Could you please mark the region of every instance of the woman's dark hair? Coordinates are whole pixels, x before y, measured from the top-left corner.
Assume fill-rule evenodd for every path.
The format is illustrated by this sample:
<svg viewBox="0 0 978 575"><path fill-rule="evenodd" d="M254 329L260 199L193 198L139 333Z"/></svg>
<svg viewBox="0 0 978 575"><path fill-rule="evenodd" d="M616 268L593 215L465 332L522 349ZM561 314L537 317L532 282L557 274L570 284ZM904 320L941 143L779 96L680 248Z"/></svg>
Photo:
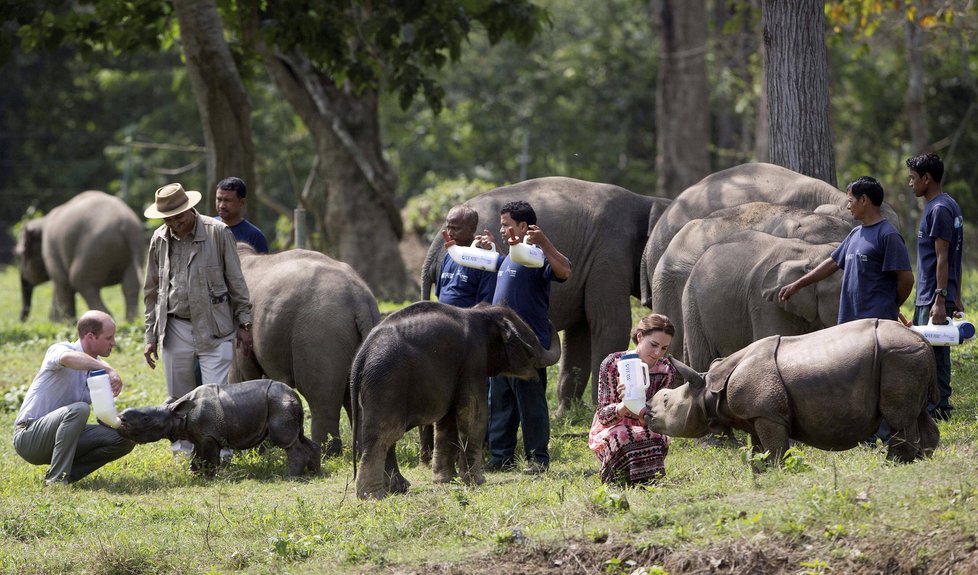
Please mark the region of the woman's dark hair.
<svg viewBox="0 0 978 575"><path fill-rule="evenodd" d="M661 314L653 313L646 316L640 320L637 326L633 331L631 337L633 342L637 344L639 334L643 335L657 331L661 331L671 336L675 336L675 327L669 318Z"/></svg>

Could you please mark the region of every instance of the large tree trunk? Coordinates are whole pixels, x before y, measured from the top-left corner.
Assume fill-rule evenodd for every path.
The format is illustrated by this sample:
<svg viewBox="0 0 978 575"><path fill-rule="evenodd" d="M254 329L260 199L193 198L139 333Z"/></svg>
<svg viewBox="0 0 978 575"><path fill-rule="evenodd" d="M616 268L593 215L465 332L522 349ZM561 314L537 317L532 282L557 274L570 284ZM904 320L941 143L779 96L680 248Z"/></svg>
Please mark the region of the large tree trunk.
<svg viewBox="0 0 978 575"><path fill-rule="evenodd" d="M755 84L757 79L751 64L751 57L758 52L758 36L756 32L759 17L755 19L752 14L760 14L759 7L755 8L750 3L721 1L714 6L715 32L712 41L712 50L717 71L716 75L720 84L715 88L713 108L716 153L712 163L713 170L717 171L750 161L754 158L754 146L757 121L755 115L760 113L761 97L757 105L745 107L750 111L738 111L738 101L744 98L743 92Z"/></svg>
<svg viewBox="0 0 978 575"><path fill-rule="evenodd" d="M222 23L214 0L173 0L180 29L181 38L192 88L202 122L207 158L207 183L203 191L206 204L200 211L212 212L214 208L213 196L218 180L228 176L238 176L254 188L257 183L255 178L254 153L250 122L251 106L248 96L224 37ZM256 210L259 202L250 202L251 209Z"/></svg>
<svg viewBox="0 0 978 575"><path fill-rule="evenodd" d="M709 146L710 139L709 118L709 100L705 61L706 49L706 13L704 0L659 0L659 23L663 46L657 82L656 109L656 156L657 196L674 197L710 173Z"/></svg>
<svg viewBox="0 0 978 575"><path fill-rule="evenodd" d="M300 53L283 54L267 46L260 46L265 66L276 85L308 128L315 142L323 176L325 197L318 220L324 225L326 252L351 265L368 284L378 299L401 300L411 298L419 289L409 280L399 248L399 241L403 233L403 224L394 200L396 178L381 153L377 93L368 89L355 96L350 90L336 87L333 79L319 71Z"/></svg>
<svg viewBox="0 0 978 575"><path fill-rule="evenodd" d="M824 37L824 0L765 0L762 15L766 70L766 89L768 97L771 162L836 186L833 136L831 127L828 88L828 60Z"/></svg>
<svg viewBox="0 0 978 575"><path fill-rule="evenodd" d="M906 20L905 25L905 41L908 70L908 83L906 95L906 110L909 121L911 151L914 155L928 151L929 135L924 89L924 67L925 63L922 50L924 32L913 20Z"/></svg>

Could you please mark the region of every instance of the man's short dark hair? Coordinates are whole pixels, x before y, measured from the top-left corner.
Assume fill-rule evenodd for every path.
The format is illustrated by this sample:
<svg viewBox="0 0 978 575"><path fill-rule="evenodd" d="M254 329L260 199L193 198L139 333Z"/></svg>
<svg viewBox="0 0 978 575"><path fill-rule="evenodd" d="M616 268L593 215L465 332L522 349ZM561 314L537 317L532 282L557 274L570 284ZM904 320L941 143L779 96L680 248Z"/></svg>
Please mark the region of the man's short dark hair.
<svg viewBox="0 0 978 575"><path fill-rule="evenodd" d="M79 338L83 338L87 333L91 333L96 337L100 336L103 329L103 321L98 317L87 316L89 317L82 317L78 322L77 327L77 331Z"/></svg>
<svg viewBox="0 0 978 575"><path fill-rule="evenodd" d="M934 181L939 184L942 179L944 171L944 166L941 159L938 155L932 153L922 154L906 159L906 166L921 176L928 173Z"/></svg>
<svg viewBox="0 0 978 575"><path fill-rule="evenodd" d="M847 191L851 193L855 198L865 195L870 199L874 206L881 207L884 196L884 191L882 186L878 180L869 176L863 176L847 184Z"/></svg>
<svg viewBox="0 0 978 575"><path fill-rule="evenodd" d="M246 198L247 194L247 190L245 182L241 178L235 177L227 177L219 182L216 189L223 190L234 191L239 198Z"/></svg>
<svg viewBox="0 0 978 575"><path fill-rule="evenodd" d="M537 217L533 208L528 202L519 200L507 203L500 209L500 215L508 213L515 222L525 222L529 225L535 225L537 221Z"/></svg>

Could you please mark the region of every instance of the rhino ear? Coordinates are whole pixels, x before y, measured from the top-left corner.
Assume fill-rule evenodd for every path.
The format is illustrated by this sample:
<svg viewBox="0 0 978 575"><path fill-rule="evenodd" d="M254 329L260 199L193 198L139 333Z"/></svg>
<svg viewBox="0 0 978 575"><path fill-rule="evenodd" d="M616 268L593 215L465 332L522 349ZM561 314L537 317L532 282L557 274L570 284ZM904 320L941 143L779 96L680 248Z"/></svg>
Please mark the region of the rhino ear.
<svg viewBox="0 0 978 575"><path fill-rule="evenodd" d="M669 360L678 373L687 381L694 390L702 388L705 384L705 380L702 374L696 371L670 355Z"/></svg>
<svg viewBox="0 0 978 575"><path fill-rule="evenodd" d="M197 405L192 399L186 397L182 397L168 404L167 406L171 413L178 416L182 416L186 414Z"/></svg>

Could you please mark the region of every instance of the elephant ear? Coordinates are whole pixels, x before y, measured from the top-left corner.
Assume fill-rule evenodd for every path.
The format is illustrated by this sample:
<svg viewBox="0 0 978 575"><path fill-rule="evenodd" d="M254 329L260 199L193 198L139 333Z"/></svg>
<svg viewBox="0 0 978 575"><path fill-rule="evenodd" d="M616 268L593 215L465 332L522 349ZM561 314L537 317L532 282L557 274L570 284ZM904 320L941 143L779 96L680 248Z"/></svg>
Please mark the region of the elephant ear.
<svg viewBox="0 0 978 575"><path fill-rule="evenodd" d="M779 262L767 270L762 280L761 289L761 295L765 301L775 302L787 312L800 317L809 323L814 322L818 315L818 303L815 285L806 286L793 295L787 302L783 303L778 302L778 294L781 288L793 282L801 277L811 269L811 261L806 260L788 260Z"/></svg>
<svg viewBox="0 0 978 575"><path fill-rule="evenodd" d="M501 318L501 328L503 341L507 364L508 369L517 369L524 366L533 365L533 361L535 350L539 345L531 331L530 335L534 337L533 342L523 336L517 326L509 318Z"/></svg>

